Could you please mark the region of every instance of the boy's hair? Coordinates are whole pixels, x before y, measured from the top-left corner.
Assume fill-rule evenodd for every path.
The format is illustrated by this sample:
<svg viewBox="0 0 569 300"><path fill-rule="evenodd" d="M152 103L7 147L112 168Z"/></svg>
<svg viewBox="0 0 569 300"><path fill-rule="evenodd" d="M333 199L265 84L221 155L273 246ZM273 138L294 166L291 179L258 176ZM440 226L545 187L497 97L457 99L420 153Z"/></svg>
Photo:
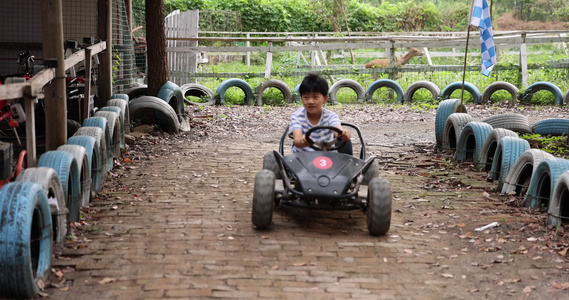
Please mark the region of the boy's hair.
<svg viewBox="0 0 569 300"><path fill-rule="evenodd" d="M327 81L316 73L310 73L305 76L302 82L299 87L299 91L300 95L312 92L316 92L320 93L324 96L328 96L329 86Z"/></svg>

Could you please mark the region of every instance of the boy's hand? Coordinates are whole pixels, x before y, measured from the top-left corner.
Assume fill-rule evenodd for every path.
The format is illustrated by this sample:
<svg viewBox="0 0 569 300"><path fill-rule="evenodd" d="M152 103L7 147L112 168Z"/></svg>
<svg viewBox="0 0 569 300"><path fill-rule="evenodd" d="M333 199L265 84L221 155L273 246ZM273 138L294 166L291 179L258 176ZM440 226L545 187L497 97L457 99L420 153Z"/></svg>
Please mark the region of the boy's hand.
<svg viewBox="0 0 569 300"><path fill-rule="evenodd" d="M342 141L346 141L350 140L351 136L351 134L349 130L345 129L342 128L342 133L340 137L341 137Z"/></svg>
<svg viewBox="0 0 569 300"><path fill-rule="evenodd" d="M300 148L308 147L309 145L304 135L300 129L297 129L293 131L293 143L295 147Z"/></svg>

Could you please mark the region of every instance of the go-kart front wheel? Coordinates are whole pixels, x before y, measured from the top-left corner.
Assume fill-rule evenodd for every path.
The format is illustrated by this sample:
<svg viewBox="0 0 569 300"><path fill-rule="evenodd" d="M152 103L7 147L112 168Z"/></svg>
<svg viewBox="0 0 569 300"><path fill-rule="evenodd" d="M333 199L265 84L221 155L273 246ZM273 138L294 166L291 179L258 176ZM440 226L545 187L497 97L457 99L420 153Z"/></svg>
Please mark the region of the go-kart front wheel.
<svg viewBox="0 0 569 300"><path fill-rule="evenodd" d="M275 174L276 178L277 179L281 179L280 169L278 165L275 157L272 151L266 153L263 159L263 169L271 171Z"/></svg>
<svg viewBox="0 0 569 300"><path fill-rule="evenodd" d="M272 218L275 194L275 175L272 171L266 170L262 170L257 173L255 177L253 201L252 216L252 222L255 227L259 229L267 228L272 223Z"/></svg>
<svg viewBox="0 0 569 300"><path fill-rule="evenodd" d="M383 235L388 232L390 226L391 218L392 195L390 183L387 179L376 177L369 182L368 191L367 226L370 234L377 236L378 235Z"/></svg>

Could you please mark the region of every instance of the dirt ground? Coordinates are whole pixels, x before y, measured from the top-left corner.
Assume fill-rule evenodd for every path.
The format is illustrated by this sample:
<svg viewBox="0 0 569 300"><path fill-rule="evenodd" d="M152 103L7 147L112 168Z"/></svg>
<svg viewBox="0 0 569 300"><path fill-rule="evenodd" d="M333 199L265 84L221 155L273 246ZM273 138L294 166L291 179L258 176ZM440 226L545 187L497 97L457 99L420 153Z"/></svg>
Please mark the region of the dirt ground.
<svg viewBox="0 0 569 300"><path fill-rule="evenodd" d="M360 126L370 154L378 156L382 175L391 181L393 196L392 221L387 236L375 237L368 235L364 213L358 212L328 212L276 207L270 230L254 230L250 220L254 175L262 166L263 153L278 148L278 142L291 114L298 107L187 107L187 113L193 127L191 132L174 135L151 133L139 139L116 163L116 167L105 183L104 190L83 212L84 222L76 224L75 237L54 259L53 275L46 291L46 299L237 299L569 299L568 235L563 227L558 230L544 226L545 213L520 207L518 197L493 193L494 184L486 181L486 175L467 164L455 165L452 157L435 149L434 124L436 111L366 105L343 105L329 108L337 112L342 120ZM468 111L476 121L493 114L515 112L527 115L531 123L544 118L565 117L568 111L562 108L520 109L468 105ZM474 229L497 221L500 226L481 231Z"/></svg>

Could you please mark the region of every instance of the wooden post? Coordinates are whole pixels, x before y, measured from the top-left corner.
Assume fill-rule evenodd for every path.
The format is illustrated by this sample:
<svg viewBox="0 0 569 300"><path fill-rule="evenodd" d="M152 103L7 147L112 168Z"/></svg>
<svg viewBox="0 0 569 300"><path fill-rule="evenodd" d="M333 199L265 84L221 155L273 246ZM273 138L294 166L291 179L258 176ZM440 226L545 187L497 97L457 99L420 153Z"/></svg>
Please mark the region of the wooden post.
<svg viewBox="0 0 569 300"><path fill-rule="evenodd" d="M427 47L423 47L423 54L426 56L428 65L431 66L433 65L432 60L431 58Z"/></svg>
<svg viewBox="0 0 569 300"><path fill-rule="evenodd" d="M84 62L85 74L84 97L83 102L83 109L81 117L82 121L89 117L90 106L91 94L91 80L92 62L91 49L85 47L85 58Z"/></svg>
<svg viewBox="0 0 569 300"><path fill-rule="evenodd" d="M24 100L25 101L26 123L26 140L27 162L27 168L36 167L37 163L36 136L35 131L35 104L37 101L37 97L29 96L31 92L31 88L30 91L26 93ZM46 132L47 134L47 127Z"/></svg>
<svg viewBox="0 0 569 300"><path fill-rule="evenodd" d="M527 88L529 86L528 79L527 56L527 54L526 33L525 32L521 34L522 39L522 43L520 45L520 62L522 81L522 86L523 88Z"/></svg>
<svg viewBox="0 0 569 300"><path fill-rule="evenodd" d="M199 9L195 9L190 11L189 20L190 24L188 24L189 30L189 36L193 38L194 37L198 37L199 17ZM198 41L195 41L190 41L189 44L190 48L195 48L195 51L190 52L189 63L189 73L197 73L197 69ZM197 79L193 77L192 82L197 83Z"/></svg>
<svg viewBox="0 0 569 300"><path fill-rule="evenodd" d="M250 53L248 50L246 53L246 63L247 67L250 67ZM250 47L250 42L248 39L246 42L246 47ZM247 39L251 38L250 37L250 33L247 33L246 36Z"/></svg>
<svg viewBox="0 0 569 300"><path fill-rule="evenodd" d="M272 46L272 42L268 42L268 46L269 50L267 53L266 61L265 78L270 78L272 70L273 61L272 56L272 52L271 50Z"/></svg>
<svg viewBox="0 0 569 300"><path fill-rule="evenodd" d="M387 48L387 54L389 58L389 68L393 68L395 63L395 48L394 43L391 43L391 48ZM395 72L391 71L390 71L388 76L390 80L395 80L396 75ZM389 89L389 98L392 99L394 98L394 93L393 89Z"/></svg>
<svg viewBox="0 0 569 300"><path fill-rule="evenodd" d="M98 34L102 40L106 41L106 51L100 54L100 60L98 82L99 82L98 89L98 103L94 103L97 107L101 107L105 106L107 101L111 98L112 94L112 15L112 8L111 1L103 0L98 0Z"/></svg>
<svg viewBox="0 0 569 300"><path fill-rule="evenodd" d="M56 75L51 84L46 85L45 90L45 114L46 122L45 126L46 130L46 151L54 150L59 146L65 144L67 140L67 116L66 93L65 68L63 42L63 29L62 6L61 0L56 0L52 1L41 1L42 21L43 53L44 59L55 59L58 65L56 69ZM27 136L27 140L32 138Z"/></svg>

